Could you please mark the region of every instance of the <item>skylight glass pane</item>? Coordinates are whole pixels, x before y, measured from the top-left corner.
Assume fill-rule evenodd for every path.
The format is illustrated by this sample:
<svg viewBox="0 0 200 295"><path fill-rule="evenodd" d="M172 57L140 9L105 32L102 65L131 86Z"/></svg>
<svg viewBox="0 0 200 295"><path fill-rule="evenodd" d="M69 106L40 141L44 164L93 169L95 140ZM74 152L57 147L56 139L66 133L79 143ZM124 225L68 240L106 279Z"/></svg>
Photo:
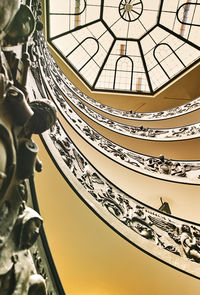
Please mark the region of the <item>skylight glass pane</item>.
<svg viewBox="0 0 200 295"><path fill-rule="evenodd" d="M162 69L158 64L157 66L150 71L149 74L152 84L154 90L155 90L165 83L169 80L168 78Z"/></svg>
<svg viewBox="0 0 200 295"><path fill-rule="evenodd" d="M99 70L99 66L92 60L87 64L85 65L80 72L80 74L82 74L90 85L92 86L97 75Z"/></svg>
<svg viewBox="0 0 200 295"><path fill-rule="evenodd" d="M64 15L52 15L50 19L50 36L53 37L63 33L63 31L68 31L70 27L69 28L69 23L67 17ZM56 24L58 25L55 25Z"/></svg>
<svg viewBox="0 0 200 295"><path fill-rule="evenodd" d="M64 57L70 53L73 47L74 49L80 43L72 36L74 35L67 35L62 37L61 37L54 40L52 42L55 47L59 49L59 53L60 51ZM70 47L69 45L70 43Z"/></svg>
<svg viewBox="0 0 200 295"><path fill-rule="evenodd" d="M113 85L114 77L115 72L111 70L103 70L97 83L96 86L97 89L113 89Z"/></svg>
<svg viewBox="0 0 200 295"><path fill-rule="evenodd" d="M183 61L186 66L189 65L195 60L199 57L199 51L188 44L184 44L184 45L177 49L177 51L176 51L181 60Z"/></svg>

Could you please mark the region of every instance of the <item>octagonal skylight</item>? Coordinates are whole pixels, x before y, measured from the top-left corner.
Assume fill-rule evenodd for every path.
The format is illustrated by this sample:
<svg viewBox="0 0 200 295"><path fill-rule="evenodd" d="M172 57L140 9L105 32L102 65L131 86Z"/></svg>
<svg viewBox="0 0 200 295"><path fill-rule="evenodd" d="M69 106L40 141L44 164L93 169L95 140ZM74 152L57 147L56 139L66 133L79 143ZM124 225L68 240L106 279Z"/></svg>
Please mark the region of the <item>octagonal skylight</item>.
<svg viewBox="0 0 200 295"><path fill-rule="evenodd" d="M153 94L174 79L184 71L199 61L200 57L200 0L164 0L86 0L46 0L47 22L47 35L48 41L91 89L98 91L110 91Z"/></svg>

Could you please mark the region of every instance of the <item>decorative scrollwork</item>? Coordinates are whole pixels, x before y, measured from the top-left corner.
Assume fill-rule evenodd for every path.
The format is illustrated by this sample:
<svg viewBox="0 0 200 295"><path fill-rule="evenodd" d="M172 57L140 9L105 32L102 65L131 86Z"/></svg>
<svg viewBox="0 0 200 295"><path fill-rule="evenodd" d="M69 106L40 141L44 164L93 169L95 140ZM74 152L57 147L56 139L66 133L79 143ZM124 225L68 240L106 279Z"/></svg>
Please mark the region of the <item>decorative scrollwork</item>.
<svg viewBox="0 0 200 295"><path fill-rule="evenodd" d="M199 226L162 213L141 203L132 197L123 192L102 176L88 161L75 146L62 127L57 120L56 125L47 133L43 137L47 144L48 148L58 165L62 167L62 171L73 184L78 192L80 185L84 188L85 192L81 189L81 197L94 209L93 202L95 205L95 210L109 223L110 223L131 241L135 242L137 239L138 246L152 253L156 256L168 263L172 262L170 255L174 255L174 260L176 260L176 267L181 268L184 264L184 271L191 271L188 263L199 263L200 251L199 245L200 241L200 230ZM148 249L143 244L142 240L148 240L149 244ZM198 276L197 267L193 267L197 269L192 271L193 275ZM120 225L117 220L127 228L121 229ZM166 251L169 255L165 255L162 251ZM63 163L65 163L66 168L64 168Z"/></svg>
<svg viewBox="0 0 200 295"><path fill-rule="evenodd" d="M142 1L136 1L136 4L134 0L130 1L131 0L121 0L119 6L119 13L122 19L126 21L131 22L135 21L141 16L143 9L143 5Z"/></svg>

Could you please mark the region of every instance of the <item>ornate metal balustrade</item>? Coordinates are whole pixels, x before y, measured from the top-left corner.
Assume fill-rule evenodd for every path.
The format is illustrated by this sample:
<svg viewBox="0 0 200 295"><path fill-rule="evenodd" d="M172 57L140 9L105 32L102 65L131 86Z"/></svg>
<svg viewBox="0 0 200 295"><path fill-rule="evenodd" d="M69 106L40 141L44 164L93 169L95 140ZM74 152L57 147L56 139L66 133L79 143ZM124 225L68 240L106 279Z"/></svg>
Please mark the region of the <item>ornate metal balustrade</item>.
<svg viewBox="0 0 200 295"><path fill-rule="evenodd" d="M32 64L32 72L36 80L36 82L40 90L40 96L46 98L51 97L67 121L75 130L95 148L113 160L128 168L141 173L166 180L178 182L198 184L200 183L200 166L199 161L180 161L167 159L162 155L159 157L153 157L134 152L124 148L122 146L118 145L104 137L92 128L77 115L75 111L71 108L63 96L54 82L51 78L50 72L46 70L47 66L43 63L44 57L40 50L37 54L37 60L35 57L35 63ZM41 62L37 61L41 60Z"/></svg>
<svg viewBox="0 0 200 295"><path fill-rule="evenodd" d="M151 128L140 126L138 127L122 124L101 115L90 108L82 102L79 98L63 81L58 73L55 69L55 66L52 66L52 62L50 62L52 58L48 49L44 42L44 38L40 35L40 44L41 54L44 58L42 60L43 68L45 68L45 73L48 79L51 79L51 85L56 84L57 90L59 92L73 104L77 108L88 117L97 123L106 128L118 133L128 136L132 137L146 140L161 141L173 141L190 139L194 138L198 138L200 133L200 123L197 123L189 125L173 128Z"/></svg>
<svg viewBox="0 0 200 295"><path fill-rule="evenodd" d="M65 179L72 185L75 191L84 202L101 218L111 227L127 240L146 253L167 264L191 275L199 278L200 258L199 242L200 234L200 228L198 224L186 221L160 212L136 200L135 198L128 195L115 186L98 171L84 156L77 148L58 121L49 131L44 133L42 137L46 147Z"/></svg>

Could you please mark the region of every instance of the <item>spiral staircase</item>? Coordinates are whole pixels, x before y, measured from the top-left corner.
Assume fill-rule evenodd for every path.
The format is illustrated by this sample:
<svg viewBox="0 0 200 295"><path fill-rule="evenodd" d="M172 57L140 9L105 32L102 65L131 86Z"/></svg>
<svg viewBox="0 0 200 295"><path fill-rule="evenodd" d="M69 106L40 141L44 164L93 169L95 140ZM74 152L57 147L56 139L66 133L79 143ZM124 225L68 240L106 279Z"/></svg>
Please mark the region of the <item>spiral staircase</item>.
<svg viewBox="0 0 200 295"><path fill-rule="evenodd" d="M73 1L3 0L0 4L0 155L0 295L29 295L43 294L52 295L91 295L151 294L158 295L173 294L197 294L199 285L200 261L199 187L200 181L199 139L200 135L199 41L197 37L200 29L198 20L200 1L156 1L150 5L148 1L123 0L119 1Z"/></svg>

